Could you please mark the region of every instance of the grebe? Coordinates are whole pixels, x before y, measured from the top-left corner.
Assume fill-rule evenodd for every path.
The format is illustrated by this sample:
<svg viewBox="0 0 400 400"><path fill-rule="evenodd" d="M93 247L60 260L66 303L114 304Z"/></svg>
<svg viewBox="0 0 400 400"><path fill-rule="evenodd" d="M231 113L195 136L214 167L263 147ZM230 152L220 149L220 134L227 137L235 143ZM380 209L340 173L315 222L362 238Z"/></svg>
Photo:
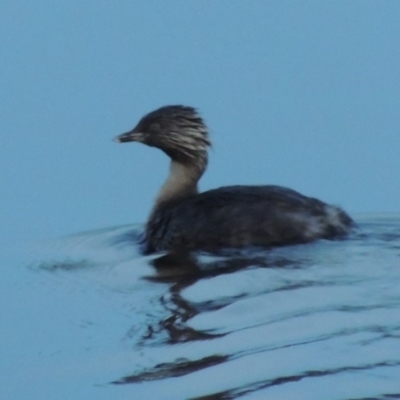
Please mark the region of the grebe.
<svg viewBox="0 0 400 400"><path fill-rule="evenodd" d="M147 222L144 235L146 254L160 251L183 252L194 250L214 251L225 248L242 248L248 246L257 246L268 247L310 242L319 239L331 239L346 235L354 224L353 220L341 209L287 188L272 185L260 186L235 186L223 187L199 193L198 182L206 168L208 159L207 150L211 144L206 126L195 108L179 105L173 105L160 108L144 116L132 130L115 138L117 142L138 142L160 149L171 158L169 176L159 192Z"/></svg>

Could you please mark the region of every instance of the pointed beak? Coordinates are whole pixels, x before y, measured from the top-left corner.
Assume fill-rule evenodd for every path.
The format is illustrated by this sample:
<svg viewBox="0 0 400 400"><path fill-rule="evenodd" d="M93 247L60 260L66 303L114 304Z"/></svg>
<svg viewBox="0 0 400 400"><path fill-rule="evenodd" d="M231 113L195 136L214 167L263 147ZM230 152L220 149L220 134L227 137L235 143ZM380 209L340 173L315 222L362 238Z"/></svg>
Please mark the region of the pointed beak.
<svg viewBox="0 0 400 400"><path fill-rule="evenodd" d="M123 134L116 136L113 140L116 142L121 143L134 141L139 142L143 142L144 136L144 134L140 132L137 132L134 128L133 130Z"/></svg>

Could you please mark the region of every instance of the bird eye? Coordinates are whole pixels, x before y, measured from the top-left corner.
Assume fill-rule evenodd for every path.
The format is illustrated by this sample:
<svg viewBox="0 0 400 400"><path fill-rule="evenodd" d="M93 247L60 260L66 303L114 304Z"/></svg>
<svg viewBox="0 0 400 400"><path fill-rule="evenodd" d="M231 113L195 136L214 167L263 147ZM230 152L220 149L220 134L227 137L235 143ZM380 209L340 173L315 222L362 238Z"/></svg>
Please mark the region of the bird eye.
<svg viewBox="0 0 400 400"><path fill-rule="evenodd" d="M149 131L152 133L156 133L160 131L161 127L160 123L154 122L150 124Z"/></svg>

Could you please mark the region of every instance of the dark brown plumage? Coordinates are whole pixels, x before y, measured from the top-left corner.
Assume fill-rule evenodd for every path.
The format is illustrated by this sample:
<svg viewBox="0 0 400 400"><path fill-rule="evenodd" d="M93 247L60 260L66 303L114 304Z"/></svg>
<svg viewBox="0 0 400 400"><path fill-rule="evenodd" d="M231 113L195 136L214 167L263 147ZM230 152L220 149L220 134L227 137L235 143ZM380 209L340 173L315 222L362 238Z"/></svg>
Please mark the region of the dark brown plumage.
<svg viewBox="0 0 400 400"><path fill-rule="evenodd" d="M317 199L304 196L293 190L278 186L231 186L198 193L197 184L207 166L207 149L210 144L207 128L202 119L194 108L178 105L162 107L144 116L133 130L115 138L119 142L135 141L163 150L171 159L170 175L160 191L146 225L145 234L145 252L169 251L178 252L194 250L207 250L211 251L231 247L262 246L276 246L310 242L322 238L330 239L348 234L354 224L351 218L341 209L327 204Z"/></svg>

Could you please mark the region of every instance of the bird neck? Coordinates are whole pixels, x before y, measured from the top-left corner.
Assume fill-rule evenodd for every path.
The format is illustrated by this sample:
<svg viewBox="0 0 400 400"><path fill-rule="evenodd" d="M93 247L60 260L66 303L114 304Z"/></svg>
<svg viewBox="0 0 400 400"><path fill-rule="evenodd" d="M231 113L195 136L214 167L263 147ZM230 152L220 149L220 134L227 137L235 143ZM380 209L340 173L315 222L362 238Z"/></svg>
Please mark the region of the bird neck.
<svg viewBox="0 0 400 400"><path fill-rule="evenodd" d="M172 160L170 166L170 172L156 199L154 209L157 208L163 204L190 196L198 193L198 182L205 169L205 165L197 164L185 164Z"/></svg>

